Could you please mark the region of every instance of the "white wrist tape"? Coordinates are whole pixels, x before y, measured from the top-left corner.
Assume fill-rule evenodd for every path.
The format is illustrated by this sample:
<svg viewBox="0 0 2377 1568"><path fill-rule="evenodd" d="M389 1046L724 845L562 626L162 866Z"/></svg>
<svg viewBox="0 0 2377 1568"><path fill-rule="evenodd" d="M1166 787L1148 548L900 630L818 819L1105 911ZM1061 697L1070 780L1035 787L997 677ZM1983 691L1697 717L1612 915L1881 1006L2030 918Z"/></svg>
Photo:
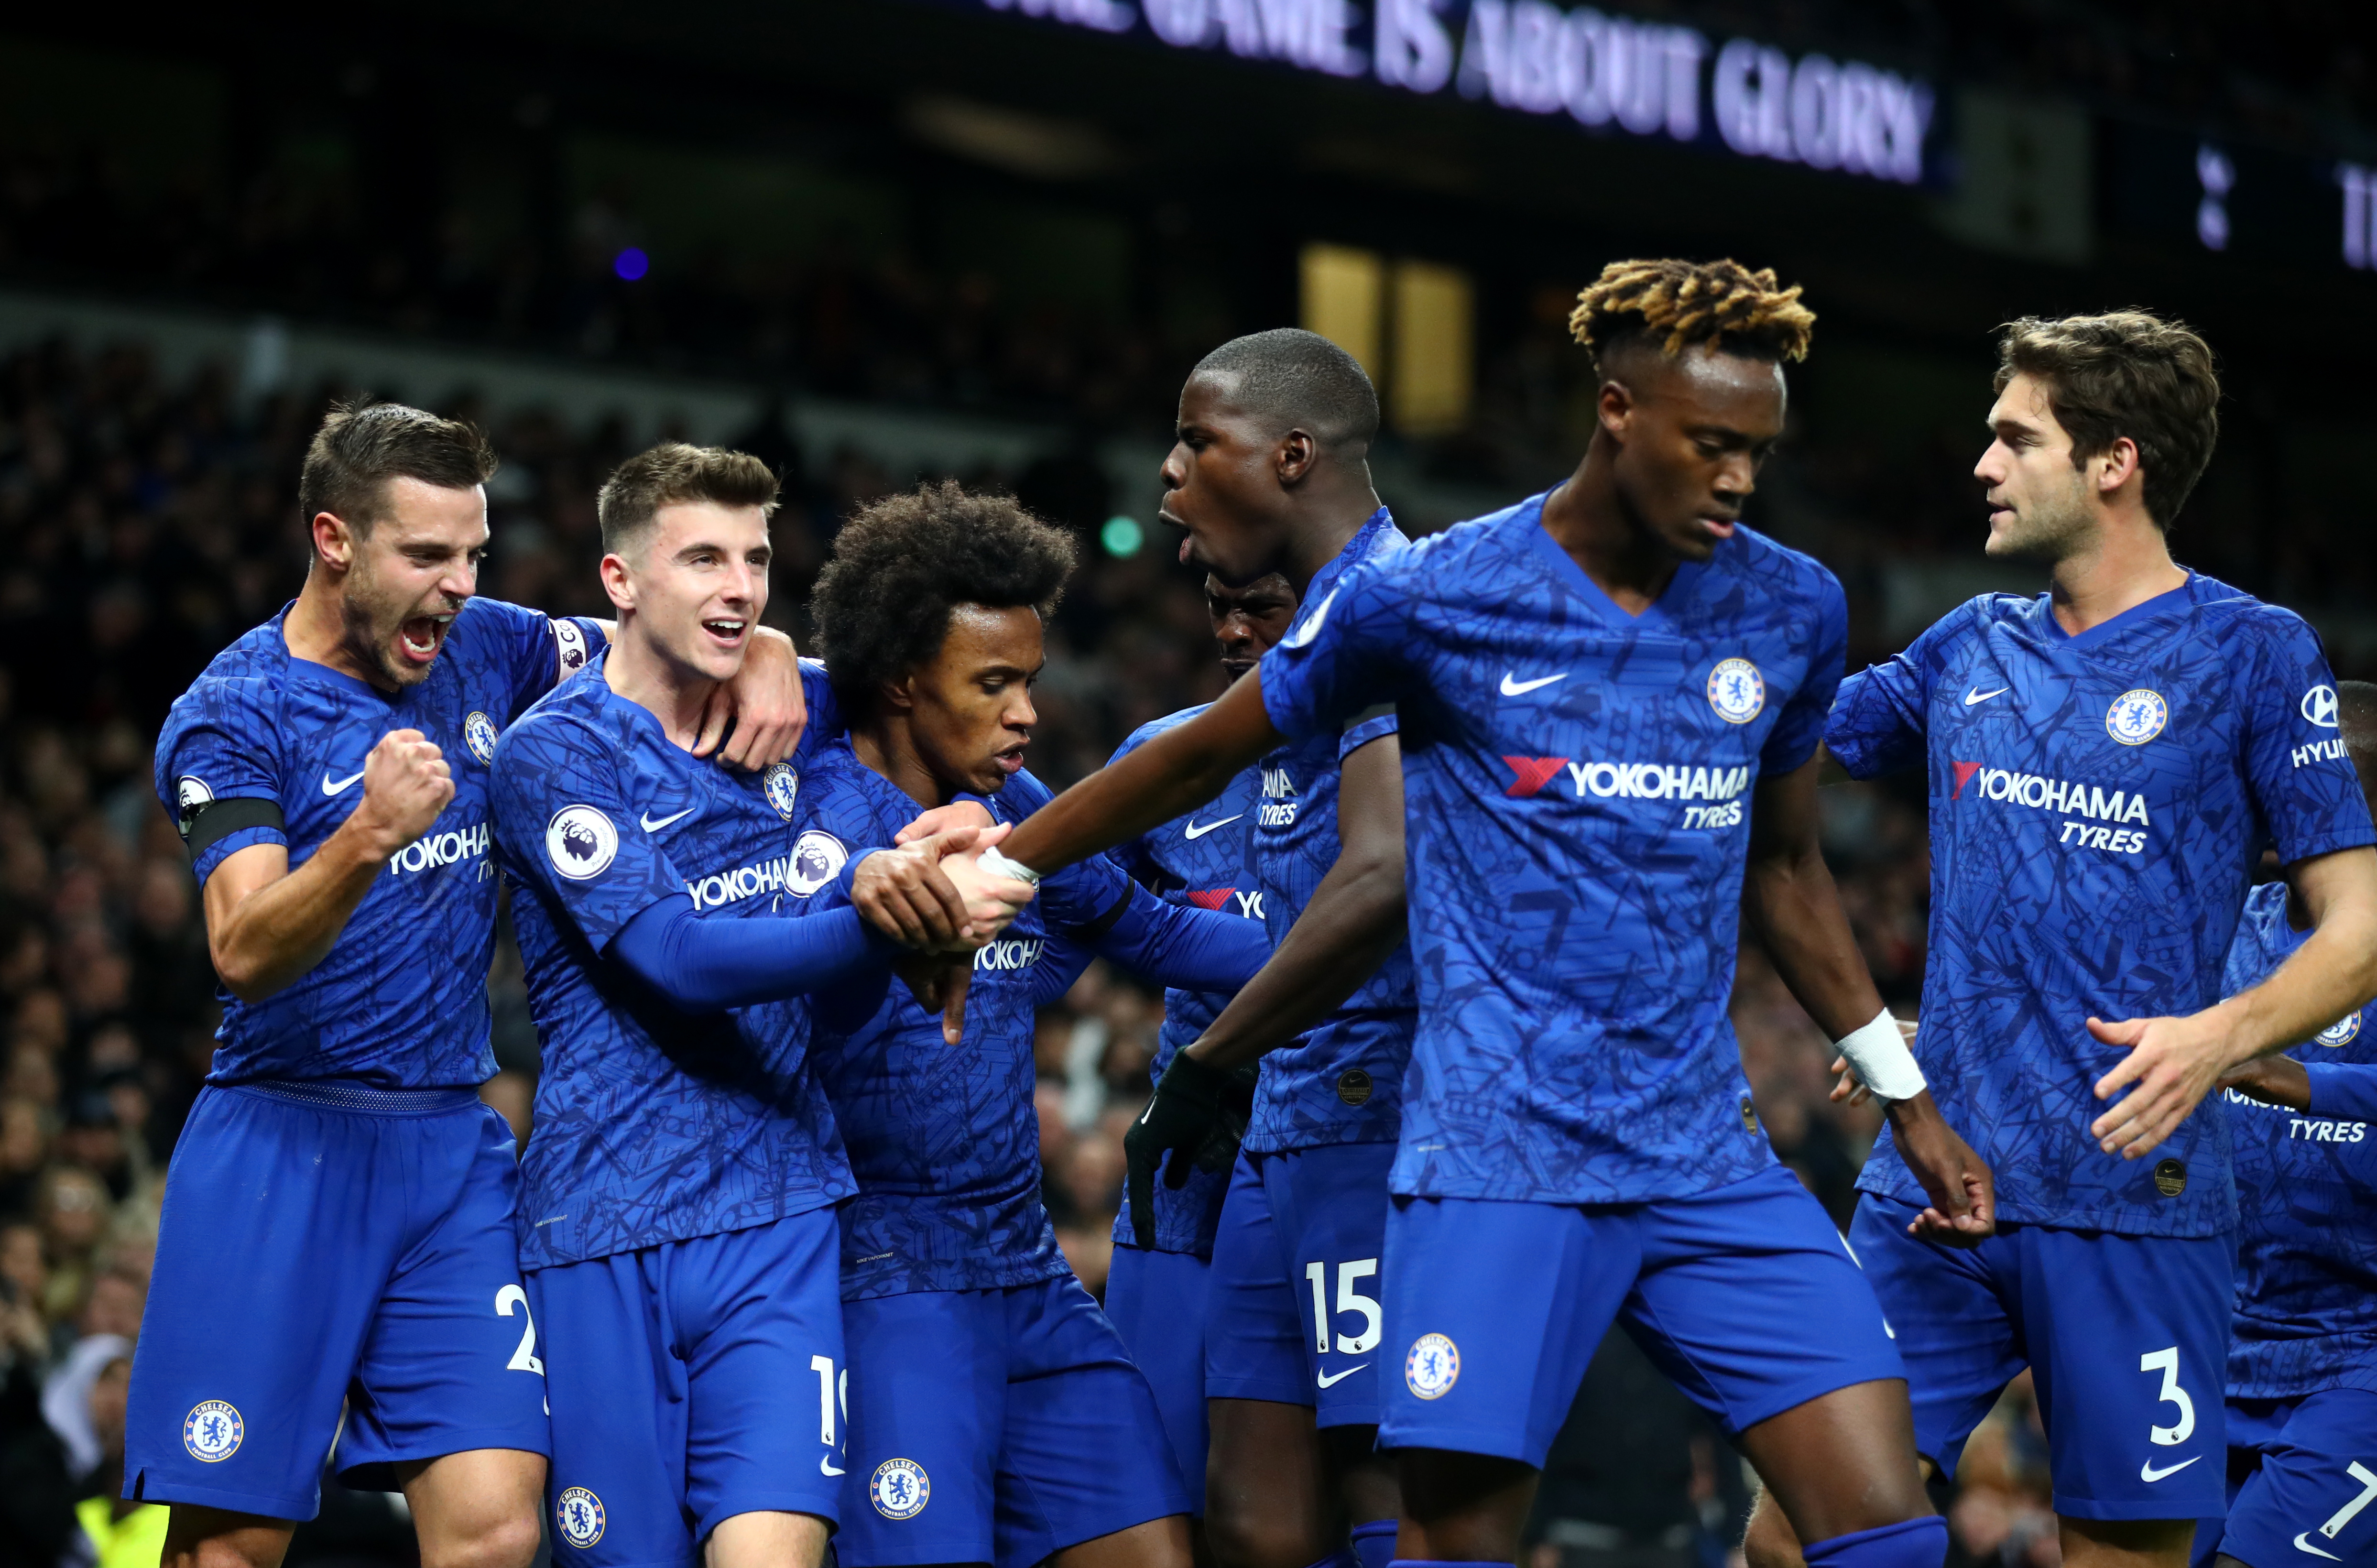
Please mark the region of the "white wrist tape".
<svg viewBox="0 0 2377 1568"><path fill-rule="evenodd" d="M988 874L1021 882L1036 888L1043 880L1040 873L1004 855L995 846L984 848L979 855L979 866Z"/></svg>
<svg viewBox="0 0 2377 1568"><path fill-rule="evenodd" d="M1905 1042L1898 1023L1886 1009L1872 1021L1836 1042L1836 1047L1860 1081L1876 1097L1889 1102L1910 1099L1925 1091L1928 1083Z"/></svg>

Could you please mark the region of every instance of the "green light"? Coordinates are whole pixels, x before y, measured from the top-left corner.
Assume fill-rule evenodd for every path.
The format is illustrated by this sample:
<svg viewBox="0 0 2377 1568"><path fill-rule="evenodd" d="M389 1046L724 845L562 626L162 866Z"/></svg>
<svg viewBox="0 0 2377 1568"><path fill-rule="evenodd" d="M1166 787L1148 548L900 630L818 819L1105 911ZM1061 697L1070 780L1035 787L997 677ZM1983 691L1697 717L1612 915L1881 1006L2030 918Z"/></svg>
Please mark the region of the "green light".
<svg viewBox="0 0 2377 1568"><path fill-rule="evenodd" d="M1127 515L1118 515L1109 519L1102 527L1100 534L1101 544L1108 555L1117 557L1127 558L1138 554L1144 542L1144 531L1139 521Z"/></svg>

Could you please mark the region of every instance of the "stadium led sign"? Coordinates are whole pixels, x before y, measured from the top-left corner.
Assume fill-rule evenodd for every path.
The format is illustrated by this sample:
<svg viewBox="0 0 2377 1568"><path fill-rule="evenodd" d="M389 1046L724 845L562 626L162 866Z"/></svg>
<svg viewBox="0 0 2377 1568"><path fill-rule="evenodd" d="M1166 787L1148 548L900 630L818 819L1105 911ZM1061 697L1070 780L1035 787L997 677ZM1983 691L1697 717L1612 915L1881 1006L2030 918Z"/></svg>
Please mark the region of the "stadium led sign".
<svg viewBox="0 0 2377 1568"><path fill-rule="evenodd" d="M1170 48L1224 54L1341 78L1364 78L1421 95L1454 93L1525 114L1568 116L1588 128L1723 147L1734 152L1912 185L1922 181L1934 99L1928 84L1870 65L1810 54L1797 57L1751 39L1735 38L1717 47L1692 29L1535 0L944 0L1119 35L1135 35Z"/></svg>

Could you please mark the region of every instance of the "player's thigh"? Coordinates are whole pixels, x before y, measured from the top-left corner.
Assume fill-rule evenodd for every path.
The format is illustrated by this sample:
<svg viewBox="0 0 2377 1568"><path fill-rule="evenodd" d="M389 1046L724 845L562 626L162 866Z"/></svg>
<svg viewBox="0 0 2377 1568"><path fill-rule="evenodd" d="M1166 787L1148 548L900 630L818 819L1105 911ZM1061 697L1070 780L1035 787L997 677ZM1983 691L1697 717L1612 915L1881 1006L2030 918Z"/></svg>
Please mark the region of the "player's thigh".
<svg viewBox="0 0 2377 1568"><path fill-rule="evenodd" d="M1191 1559L1189 1528L1186 1517L1172 1514L1062 1550L1050 1560L1055 1568L1188 1568Z"/></svg>
<svg viewBox="0 0 2377 1568"><path fill-rule="evenodd" d="M1906 1378L1917 1454L1952 1478L1966 1442L2027 1362L2027 1345L2020 1318L2019 1244L2013 1233L2001 1233L1973 1249L1951 1249L1916 1239L1905 1230L1920 1210L1894 1199L1864 1192L1848 1231L1848 1243L1887 1323Z"/></svg>
<svg viewBox="0 0 2377 1568"><path fill-rule="evenodd" d="M285 1558L295 1528L292 1521L188 1503L171 1504L160 1562L174 1568L278 1568Z"/></svg>
<svg viewBox="0 0 2377 1568"><path fill-rule="evenodd" d="M394 1482L393 1466L474 1450L507 1448L546 1456L551 1454L543 1360L519 1263L515 1220L519 1183L511 1131L492 1108L475 1105L465 1116L444 1119L438 1135L469 1141L469 1160L437 1219L400 1261L387 1283L360 1357L337 1469L346 1485L384 1489Z"/></svg>
<svg viewBox="0 0 2377 1568"><path fill-rule="evenodd" d="M134 1497L290 1520L311 1518L317 1508L321 1464L339 1430L342 1405L386 1280L407 1245L407 1215L388 1198L411 1172L412 1120L357 1114L246 1089L207 1088L195 1106L169 1167L147 1311L135 1356L126 1418L126 1490Z"/></svg>
<svg viewBox="0 0 2377 1568"><path fill-rule="evenodd" d="M2023 1308L2041 1417L2048 1431L2054 1508L2064 1518L2116 1522L2194 1519L2222 1513L2226 1501L2225 1382L2233 1294L2233 1251L2227 1239L2140 1238L2025 1226L2016 1238L2023 1245Z"/></svg>
<svg viewBox="0 0 2377 1568"><path fill-rule="evenodd" d="M906 1568L914 1564L993 1562L996 1538L996 1474L1007 1401L1008 1346L1003 1291L994 1290L917 1292L843 1302L843 1335L849 1370L846 1475L835 1552L845 1568Z"/></svg>
<svg viewBox="0 0 2377 1568"><path fill-rule="evenodd" d="M2287 1402L2278 1430L2258 1442L2262 1462L2238 1492L2220 1531L2216 1550L2250 1565L2321 1562L2377 1562L2377 1393L2338 1388ZM2242 1433L2230 1431L2232 1446Z"/></svg>
<svg viewBox="0 0 2377 1568"><path fill-rule="evenodd" d="M548 1474L546 1456L514 1449L476 1449L398 1464L394 1469L415 1525L423 1568L469 1563L473 1568L525 1568L535 1558L543 1537L539 1518Z"/></svg>
<svg viewBox="0 0 2377 1568"><path fill-rule="evenodd" d="M1202 1515L1210 1435L1205 1382L1205 1324L1210 1263L1193 1254L1156 1251L1118 1244L1114 1251L1106 1292L1106 1313L1153 1393L1194 1515Z"/></svg>
<svg viewBox="0 0 2377 1568"><path fill-rule="evenodd" d="M1385 1323L1382 1274L1389 1174L1397 1147L1377 1143L1320 1147L1267 1159L1264 1173L1293 1289L1299 1287L1312 1338L1311 1374L1319 1427L1375 1427L1379 1422Z"/></svg>
<svg viewBox="0 0 2377 1568"><path fill-rule="evenodd" d="M1240 1155L1224 1203L1208 1277L1205 1344L1205 1393L1210 1399L1256 1400L1312 1406L1316 1398L1311 1364L1309 1314L1289 1273L1286 1249L1260 1164L1252 1155Z"/></svg>
<svg viewBox="0 0 2377 1568"><path fill-rule="evenodd" d="M1070 1275L1005 1291L1010 1360L997 1469L997 1568L1029 1568L1055 1552L1160 1519L1187 1514L1187 1500L1151 1391L1097 1305Z"/></svg>
<svg viewBox="0 0 2377 1568"><path fill-rule="evenodd" d="M1540 1468L1594 1352L1633 1282L1642 1258L1631 1211L1589 1211L1574 1205L1447 1198L1395 1198L1389 1212L1385 1245L1387 1379L1379 1446L1488 1456ZM1400 1466L1407 1491L1415 1472L1407 1462Z"/></svg>
<svg viewBox="0 0 2377 1568"><path fill-rule="evenodd" d="M552 1411L553 1459L548 1485L550 1523L555 1568L616 1568L651 1563L691 1563L696 1543L686 1523L687 1376L663 1289L658 1248L533 1270L526 1278Z"/></svg>
<svg viewBox="0 0 2377 1568"><path fill-rule="evenodd" d="M686 1496L699 1539L729 1517L747 1513L808 1514L830 1523L839 1520L844 1474L842 1406L844 1356L839 1265L840 1230L832 1209L819 1209L742 1230L675 1243L666 1248L670 1291L687 1371Z"/></svg>

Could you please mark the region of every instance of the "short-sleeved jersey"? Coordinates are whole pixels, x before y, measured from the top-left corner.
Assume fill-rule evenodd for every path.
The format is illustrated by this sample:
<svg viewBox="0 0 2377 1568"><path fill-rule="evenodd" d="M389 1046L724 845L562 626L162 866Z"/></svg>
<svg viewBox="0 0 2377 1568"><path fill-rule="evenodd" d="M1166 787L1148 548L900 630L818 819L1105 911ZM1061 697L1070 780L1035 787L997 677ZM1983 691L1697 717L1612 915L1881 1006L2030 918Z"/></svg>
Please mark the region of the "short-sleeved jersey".
<svg viewBox="0 0 2377 1568"><path fill-rule="evenodd" d="M1395 1141L1400 1129L1403 1084L1416 1023L1416 991L1408 943L1398 947L1344 1002L1303 1035L1265 1056L1243 1146L1256 1154L1345 1143ZM1357 713L1350 725L1294 739L1260 759L1260 791L1248 853L1268 932L1276 950L1340 856L1338 808L1343 760L1365 744L1396 732L1394 713ZM1381 507L1314 578L1282 645L1294 643L1325 617L1348 574L1367 563L1393 561L1411 548Z"/></svg>
<svg viewBox="0 0 2377 1568"><path fill-rule="evenodd" d="M2236 1294L2228 1392L2234 1398L2291 1398L2338 1386L2377 1392L2377 1126L2323 1115L2315 1092L2309 1113L2263 1104L2226 1090L2240 1210ZM2221 994L2232 996L2264 980L2309 937L2287 923L2286 884L2277 881L2252 890L2228 955ZM2357 1064L2377 1072L2377 1035L2361 1009L2285 1053L2306 1064Z"/></svg>
<svg viewBox="0 0 2377 1568"><path fill-rule="evenodd" d="M1545 532L1542 496L1445 532L1348 578L1298 645L1274 647L1256 671L1272 723L1288 735L1330 734L1376 701L1397 704L1404 778L1410 923L1421 1013L1392 1185L1398 1193L1563 1203L1634 1202L1689 1195L1744 1179L1774 1160L1752 1119L1728 1011L1753 784L1810 759L1843 665L1846 605L1837 581L1816 562L1742 527L1704 563L1686 563L1642 616L1624 613Z"/></svg>
<svg viewBox="0 0 2377 1568"><path fill-rule="evenodd" d="M1235 777L1223 794L1204 807L1162 825L1112 852L1113 857L1136 881L1171 904L1222 911L1243 918L1262 919L1263 899L1248 874L1247 847L1260 793L1260 770L1249 768ZM1154 1251L1210 1256L1228 1181L1228 1170L1197 1172L1177 1191L1158 1180L1154 1191ZM1177 1052L1199 1036L1229 1001L1229 994L1173 989L1165 992L1165 1015L1151 1078L1158 1081ZM1132 734L1113 756L1110 766L1152 739L1204 712L1203 704L1153 721ZM1136 1243L1127 1193L1112 1234L1117 1243Z"/></svg>
<svg viewBox="0 0 2377 1568"><path fill-rule="evenodd" d="M860 1192L842 1212L844 1299L860 1299L920 1291L1004 1287L1062 1276L1068 1269L1042 1200L1037 1121L1033 1107L1034 982L1051 928L1089 925L1131 894L1131 882L1112 861L1100 856L1048 878L1005 934L976 952L960 1045L945 1043L938 1011L927 1012L887 966L813 999L811 1058L829 1093ZM858 760L845 739L823 747L803 776L803 856L813 856L819 876L792 901L814 913L847 904L842 865L868 847L889 844L921 808ZM1033 777L1021 772L985 803L997 821L1019 821L1052 796Z"/></svg>
<svg viewBox="0 0 2377 1568"><path fill-rule="evenodd" d="M490 847L487 782L498 736L515 717L604 643L597 622L559 619L488 598L472 598L456 616L426 679L394 694L289 652L283 628L289 608L225 649L171 709L154 752L157 796L204 846L193 861L201 886L225 857L257 844L285 844L292 871L305 862L361 803L366 756L387 733L412 727L442 750L456 795L424 835L392 856L319 963L286 987L254 1004L218 990L224 1009L209 1082L340 1078L385 1088L477 1085L495 1074L484 980L493 955L497 884ZM208 814L235 801L234 812L277 809L281 825L248 825L208 842Z"/></svg>
<svg viewBox="0 0 2377 1568"><path fill-rule="evenodd" d="M687 899L704 919L790 917L783 905L815 882L821 864L800 840L799 771L817 736L838 728L821 667L803 665L811 718L798 753L755 774L678 749L652 712L611 690L598 655L591 674L546 696L508 731L497 747L492 797L498 860L518 888L511 909L542 1053L532 1133L523 1156L520 1227L522 1267L534 1269L757 1226L831 1203L855 1192L827 1099L807 1061L809 999L798 998L702 1015L683 1012L604 952L627 923L657 903Z"/></svg>
<svg viewBox="0 0 2377 1568"><path fill-rule="evenodd" d="M1929 944L1917 1054L1941 1110L1993 1167L2001 1218L2142 1236L2223 1235L2236 1224L2228 1120L2216 1107L2192 1115L2153 1159L2127 1160L2100 1152L2087 1128L2104 1110L2092 1087L2120 1054L2095 1041L2084 1022L2187 1014L2212 1004L2254 863L2268 842L2289 862L2377 839L2335 726L2333 678L2316 637L2299 616L2192 573L2183 584L2076 637L2065 634L2042 596L1985 595L1958 607L1895 658L1845 681L1825 740L1853 776L1927 769L1932 862ZM1919 1205L1925 1199L1885 1131L1859 1185Z"/></svg>

